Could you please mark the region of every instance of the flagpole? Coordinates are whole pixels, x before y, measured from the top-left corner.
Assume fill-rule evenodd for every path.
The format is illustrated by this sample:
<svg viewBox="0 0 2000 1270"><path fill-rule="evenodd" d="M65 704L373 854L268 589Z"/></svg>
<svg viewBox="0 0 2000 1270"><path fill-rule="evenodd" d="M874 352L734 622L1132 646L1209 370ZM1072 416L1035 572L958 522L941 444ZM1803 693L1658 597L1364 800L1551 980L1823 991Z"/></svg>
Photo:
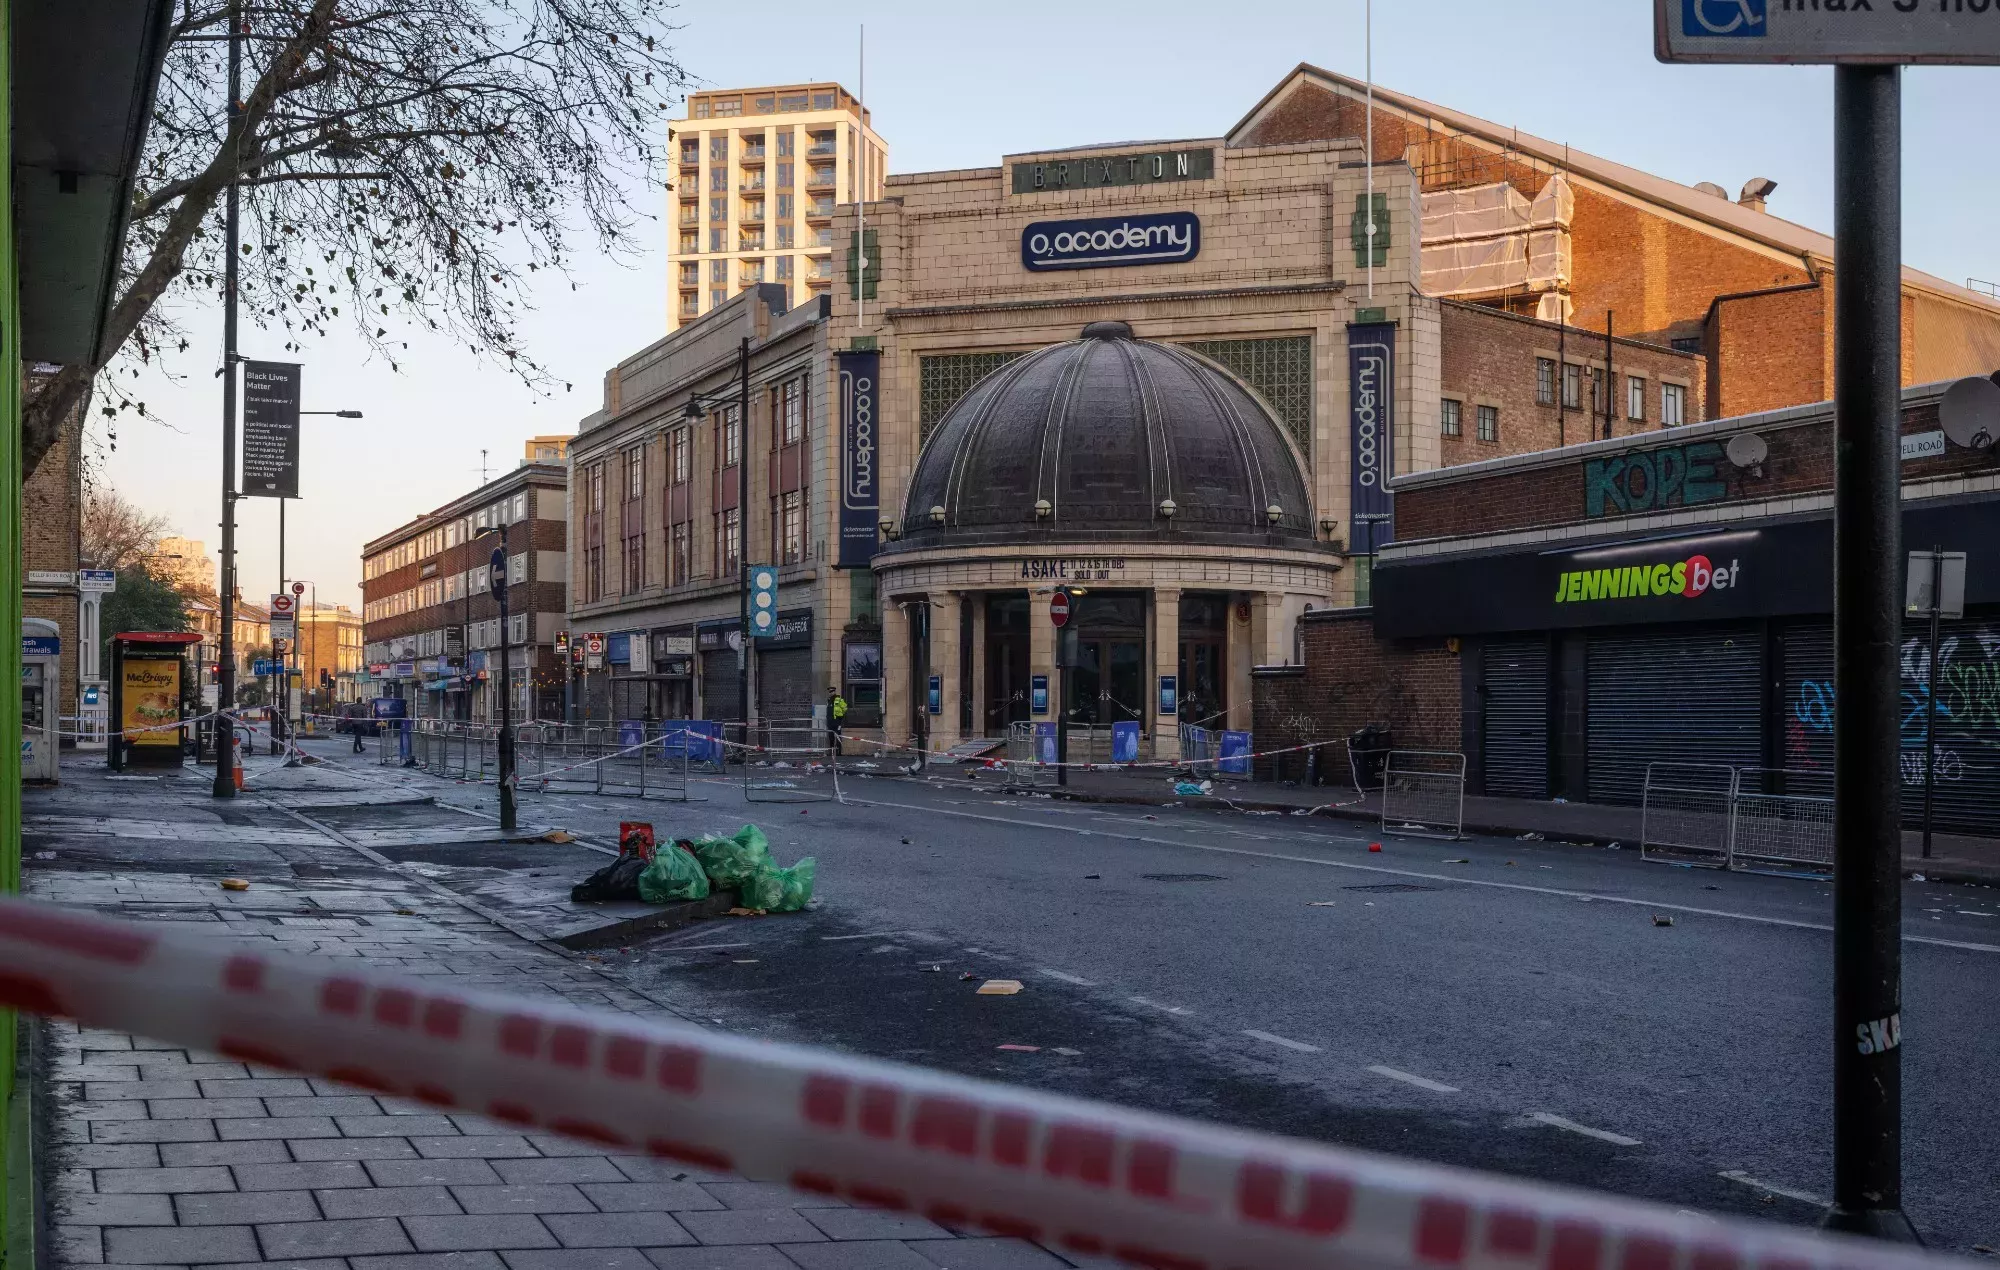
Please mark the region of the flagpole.
<svg viewBox="0 0 2000 1270"><path fill-rule="evenodd" d="M1367 298L1372 301L1375 295L1374 262L1374 246L1376 231L1374 201L1372 124L1373 108L1372 59L1372 0L1365 0L1365 68L1366 98L1365 125L1366 195L1365 242L1367 274L1366 289Z"/></svg>
<svg viewBox="0 0 2000 1270"><path fill-rule="evenodd" d="M868 194L867 180L868 118L865 106L865 23L859 26L857 104L861 117L858 152L854 157L858 175L856 181L857 196L856 277L857 331L865 325L865 290L867 259L865 236L865 211Z"/></svg>

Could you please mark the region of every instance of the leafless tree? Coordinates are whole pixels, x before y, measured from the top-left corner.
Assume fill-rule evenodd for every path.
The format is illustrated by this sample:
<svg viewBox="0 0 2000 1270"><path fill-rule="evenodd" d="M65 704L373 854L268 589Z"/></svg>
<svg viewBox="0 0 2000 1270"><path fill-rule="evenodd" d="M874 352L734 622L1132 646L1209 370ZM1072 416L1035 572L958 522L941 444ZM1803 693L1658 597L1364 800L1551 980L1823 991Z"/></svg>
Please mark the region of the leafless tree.
<svg viewBox="0 0 2000 1270"><path fill-rule="evenodd" d="M104 382L104 413L146 409L128 390L141 365L190 347L173 317L177 307L222 298L222 202L232 179L243 187L240 305L249 322L284 333L286 351L344 319L394 365L410 323L443 334L546 391L552 379L519 343L518 324L535 274L564 278L572 241L585 236L604 252L627 248L637 214L629 197L661 183L666 157L666 116L687 78L666 45L668 0L243 0L246 93L233 129L227 123L227 0L182 0L131 212L120 288L100 363L69 365L48 379L24 412L24 468L31 473L99 372L123 358Z"/></svg>
<svg viewBox="0 0 2000 1270"><path fill-rule="evenodd" d="M82 505L80 555L86 567L119 570L143 567L147 559L155 553L168 527L165 517L146 513L107 484L95 482L86 489Z"/></svg>

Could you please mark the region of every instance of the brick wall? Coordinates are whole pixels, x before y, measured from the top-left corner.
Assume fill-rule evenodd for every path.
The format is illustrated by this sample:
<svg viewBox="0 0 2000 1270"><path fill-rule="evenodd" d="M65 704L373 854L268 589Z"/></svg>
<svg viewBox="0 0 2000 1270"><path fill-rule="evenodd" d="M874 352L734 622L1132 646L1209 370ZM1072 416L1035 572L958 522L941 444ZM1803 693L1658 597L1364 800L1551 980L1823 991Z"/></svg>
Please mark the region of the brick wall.
<svg viewBox="0 0 2000 1270"><path fill-rule="evenodd" d="M1303 620L1303 666L1262 669L1253 674L1253 733L1257 751L1346 737L1369 723L1388 725L1399 748L1457 751L1461 746L1460 656L1441 640L1387 641L1375 637L1371 611L1328 609L1308 613ZM1257 775L1263 780L1279 774L1294 779L1302 770L1301 763L1258 759ZM1327 751L1343 781L1346 757L1341 751Z"/></svg>
<svg viewBox="0 0 2000 1270"><path fill-rule="evenodd" d="M1443 467L1545 449L1602 437L1603 413L1591 414L1590 371L1603 366L1603 333L1541 321L1477 305L1448 301L1442 303L1442 397L1461 402L1461 436L1441 438ZM1615 436L1635 435L1659 430L1661 385L1669 381L1685 388L1686 422L1699 422L1706 390L1706 358L1632 340L1613 340ZM1557 406L1537 401L1537 358L1557 360L1580 367L1582 408L1559 413ZM1486 442L1477 439L1477 407L1480 403L1499 407L1498 441ZM1626 379L1634 375L1645 382L1644 419L1629 418Z"/></svg>
<svg viewBox="0 0 2000 1270"><path fill-rule="evenodd" d="M80 566L78 553L81 509L81 438L86 409L81 405L64 424L56 441L22 489L22 570L73 573ZM58 622L62 649L59 713L73 715L77 698L79 613L77 596L72 585L61 594L24 595L23 615Z"/></svg>
<svg viewBox="0 0 2000 1270"><path fill-rule="evenodd" d="M1621 512L1613 505L1594 518L1589 505L1589 464L1619 457L1601 450L1572 457L1553 455L1548 463L1474 476L1463 482L1448 482L1399 490L1396 496L1398 537L1409 540L1596 522L1610 528L1625 514L1679 509L1678 505ZM1704 507L1830 492L1833 481L1833 448L1830 407L1814 415L1759 427L1753 418L1734 431L1754 432L1765 439L1769 452L1760 469L1739 469L1725 460L1714 465L1713 477L1726 487L1723 496L1703 502ZM1922 480L1993 469L1993 454L1952 446L1941 456L1909 460L1902 465L1905 480ZM1933 400L1905 406L1902 429L1905 434L1936 430L1938 408ZM1692 443L1726 444L1727 435L1683 439L1672 432L1656 432L1622 453Z"/></svg>

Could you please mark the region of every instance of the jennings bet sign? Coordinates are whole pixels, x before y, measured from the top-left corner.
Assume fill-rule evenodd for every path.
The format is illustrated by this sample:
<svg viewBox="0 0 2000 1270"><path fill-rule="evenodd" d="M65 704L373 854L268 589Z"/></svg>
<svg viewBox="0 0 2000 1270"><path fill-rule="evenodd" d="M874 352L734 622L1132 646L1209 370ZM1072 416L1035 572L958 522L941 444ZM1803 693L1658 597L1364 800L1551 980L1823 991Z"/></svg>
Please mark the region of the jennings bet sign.
<svg viewBox="0 0 2000 1270"><path fill-rule="evenodd" d="M1682 559L1564 571L1558 577L1554 598L1556 604L1576 604L1647 597L1693 599L1710 592L1736 587L1742 568L1739 558L1720 565L1705 554L1697 553Z"/></svg>

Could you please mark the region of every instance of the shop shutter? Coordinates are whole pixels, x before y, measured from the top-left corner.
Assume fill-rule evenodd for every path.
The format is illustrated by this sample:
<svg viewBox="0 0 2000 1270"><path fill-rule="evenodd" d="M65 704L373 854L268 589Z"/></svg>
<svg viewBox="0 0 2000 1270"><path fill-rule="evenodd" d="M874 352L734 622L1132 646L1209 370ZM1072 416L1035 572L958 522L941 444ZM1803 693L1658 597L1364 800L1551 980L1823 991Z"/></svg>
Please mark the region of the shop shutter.
<svg viewBox="0 0 2000 1270"><path fill-rule="evenodd" d="M1781 751L1787 772L1809 772L1815 780L1830 783L1833 764L1833 688L1834 666L1831 624L1823 620L1783 626L1778 633L1782 681ZM1810 784L1810 792L1821 792L1817 784Z"/></svg>
<svg viewBox="0 0 2000 1270"><path fill-rule="evenodd" d="M1541 638L1487 643L1483 651L1484 686L1482 738L1484 791L1485 795L1542 799L1548 797L1548 644Z"/></svg>
<svg viewBox="0 0 2000 1270"><path fill-rule="evenodd" d="M1937 682L1936 773L1933 825L1939 831L1992 835L2000 825L2000 614L1941 623ZM1911 620L1905 624L1903 647L1902 807L1905 826L1921 826L1925 751L1923 704L1927 684L1928 622Z"/></svg>
<svg viewBox="0 0 2000 1270"><path fill-rule="evenodd" d="M810 720L814 706L810 647L759 652L756 657L758 683L757 712L759 721L782 724L795 724Z"/></svg>
<svg viewBox="0 0 2000 1270"><path fill-rule="evenodd" d="M711 721L740 721L742 717L738 679L738 660L735 650L725 648L701 654L701 718Z"/></svg>
<svg viewBox="0 0 2000 1270"><path fill-rule="evenodd" d="M1592 636L1587 647L1587 688L1588 798L1595 803L1639 804L1648 764L1667 762L1757 766L1760 758L1761 691L1760 686L1761 640L1753 627Z"/></svg>

